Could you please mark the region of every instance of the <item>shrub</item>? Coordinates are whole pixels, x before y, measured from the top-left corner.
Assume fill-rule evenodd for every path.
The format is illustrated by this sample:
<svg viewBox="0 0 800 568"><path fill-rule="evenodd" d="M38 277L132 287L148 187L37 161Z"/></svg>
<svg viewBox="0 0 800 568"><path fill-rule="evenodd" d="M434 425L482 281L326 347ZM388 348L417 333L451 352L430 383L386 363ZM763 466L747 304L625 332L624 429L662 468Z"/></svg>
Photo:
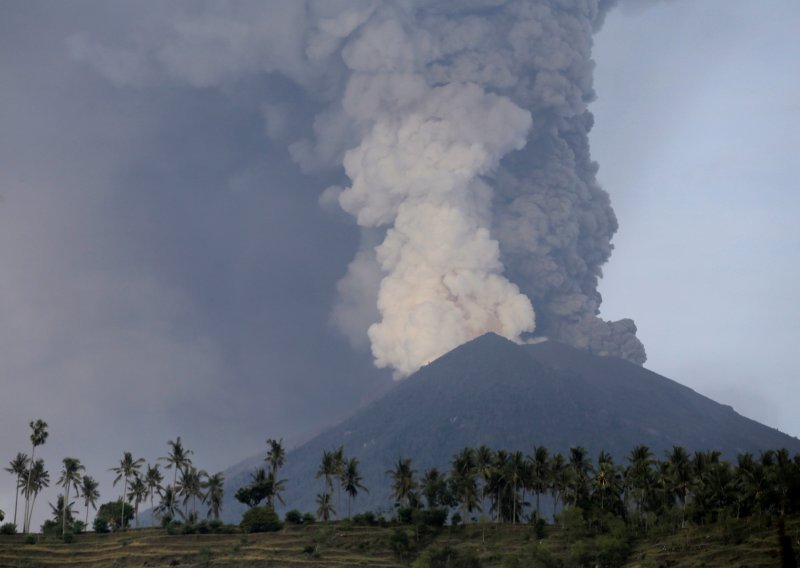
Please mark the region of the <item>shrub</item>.
<svg viewBox="0 0 800 568"><path fill-rule="evenodd" d="M100 517L96 517L93 522L93 530L97 533L106 533L110 532L110 528L108 523L106 519Z"/></svg>
<svg viewBox="0 0 800 568"><path fill-rule="evenodd" d="M254 507L245 512L240 525L243 530L248 533L259 532L272 532L280 530L284 526L277 514L271 506L261 506L259 507Z"/></svg>
<svg viewBox="0 0 800 568"><path fill-rule="evenodd" d="M457 526L461 524L462 522L462 518L459 512L454 512L451 517L451 523L453 526Z"/></svg>
<svg viewBox="0 0 800 568"><path fill-rule="evenodd" d="M406 561L413 557L416 550L415 546L412 543L406 530L398 527L393 533L390 539L389 544L395 556L401 560Z"/></svg>
<svg viewBox="0 0 800 568"><path fill-rule="evenodd" d="M82 521L78 520L74 520L72 524L72 532L75 534L81 534L85 532L86 528L86 524Z"/></svg>
<svg viewBox="0 0 800 568"><path fill-rule="evenodd" d="M4 523L0 528L0 535L12 535L16 534L17 526L13 523Z"/></svg>
<svg viewBox="0 0 800 568"><path fill-rule="evenodd" d="M285 517L285 521L290 524L299 525L303 523L303 517L301 513L297 509L293 509L286 512Z"/></svg>
<svg viewBox="0 0 800 568"><path fill-rule="evenodd" d="M223 522L218 519L213 519L208 522L208 526L210 531L214 533L221 532L224 526Z"/></svg>
<svg viewBox="0 0 800 568"><path fill-rule="evenodd" d="M459 551L448 546L442 548L434 547L428 547L412 565L416 568L444 568L454 566L466 568L480 568L481 562L479 558L475 552L470 550L464 551Z"/></svg>
<svg viewBox="0 0 800 568"><path fill-rule="evenodd" d="M316 520L314 516L314 515L309 512L307 512L303 514L303 524L310 525L310 524L314 524Z"/></svg>
<svg viewBox="0 0 800 568"><path fill-rule="evenodd" d="M30 534L25 537L24 543L30 545L37 544L38 540L36 536L31 534Z"/></svg>
<svg viewBox="0 0 800 568"><path fill-rule="evenodd" d="M73 543L75 541L75 537L74 533L70 532L67 532L63 534L63 542L67 544Z"/></svg>

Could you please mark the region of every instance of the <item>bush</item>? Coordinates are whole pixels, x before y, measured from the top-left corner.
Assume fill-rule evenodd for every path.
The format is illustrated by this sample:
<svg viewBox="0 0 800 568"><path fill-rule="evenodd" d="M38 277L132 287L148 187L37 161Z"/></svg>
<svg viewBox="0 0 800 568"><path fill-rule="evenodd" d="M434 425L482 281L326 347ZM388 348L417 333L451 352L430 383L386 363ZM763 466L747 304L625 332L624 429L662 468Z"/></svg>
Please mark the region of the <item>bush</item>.
<svg viewBox="0 0 800 568"><path fill-rule="evenodd" d="M313 514L307 512L303 514L303 524L309 525L314 524L316 520Z"/></svg>
<svg viewBox="0 0 800 568"><path fill-rule="evenodd" d="M86 524L82 521L78 520L74 520L72 524L72 532L75 534L81 534L85 532L86 528Z"/></svg>
<svg viewBox="0 0 800 568"><path fill-rule="evenodd" d="M108 523L106 519L100 517L96 517L93 522L93 530L97 533L106 533L110 532L110 528Z"/></svg>
<svg viewBox="0 0 800 568"><path fill-rule="evenodd" d="M391 537L389 544L395 556L401 560L408 560L413 557L414 553L416 552L416 548L412 543L406 530L401 528L396 528Z"/></svg>
<svg viewBox="0 0 800 568"><path fill-rule="evenodd" d="M24 543L28 545L30 545L37 544L38 540L36 536L31 534L30 534L25 537Z"/></svg>
<svg viewBox="0 0 800 568"><path fill-rule="evenodd" d="M455 526L459 526L462 522L462 518L459 512L454 512L451 517L451 525Z"/></svg>
<svg viewBox="0 0 800 568"><path fill-rule="evenodd" d="M290 524L299 525L303 523L303 517L301 513L297 509L293 509L286 512L285 517L285 521Z"/></svg>
<svg viewBox="0 0 800 568"><path fill-rule="evenodd" d="M274 532L282 529L283 525L274 509L269 506L262 506L258 507L254 507L245 512L240 525L243 530L248 533L259 532Z"/></svg>
<svg viewBox="0 0 800 568"><path fill-rule="evenodd" d="M223 522L218 519L212 519L208 523L209 530L213 533L221 532L224 526Z"/></svg>
<svg viewBox="0 0 800 568"><path fill-rule="evenodd" d="M355 515L352 520L354 524L358 525L367 526L376 526L378 523L374 513L368 510L367 512Z"/></svg>
<svg viewBox="0 0 800 568"><path fill-rule="evenodd" d="M0 526L0 535L12 535L16 534L17 526L13 523L7 523Z"/></svg>
<svg viewBox="0 0 800 568"><path fill-rule="evenodd" d="M67 532L63 534L63 542L67 544L73 543L75 541L75 537L74 533L70 532Z"/></svg>
<svg viewBox="0 0 800 568"><path fill-rule="evenodd" d="M121 500L117 500L102 504L98 510L96 517L105 519L109 526L114 530L121 528L121 518L123 510L123 504ZM126 503L124 506L125 526L129 528L130 522L134 516L133 507Z"/></svg>
<svg viewBox="0 0 800 568"><path fill-rule="evenodd" d="M424 551L412 566L416 568L444 568L453 566L457 566L461 568L480 568L481 562L479 558L475 552L470 550L464 551L459 551L448 546L442 548L434 547L430 547Z"/></svg>

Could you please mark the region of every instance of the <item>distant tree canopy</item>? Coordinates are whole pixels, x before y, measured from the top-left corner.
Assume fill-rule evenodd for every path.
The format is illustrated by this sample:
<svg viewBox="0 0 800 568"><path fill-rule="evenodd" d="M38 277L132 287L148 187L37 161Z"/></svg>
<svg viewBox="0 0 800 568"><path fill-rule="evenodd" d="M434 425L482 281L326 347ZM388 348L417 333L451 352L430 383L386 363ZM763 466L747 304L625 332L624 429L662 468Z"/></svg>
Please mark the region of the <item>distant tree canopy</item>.
<svg viewBox="0 0 800 568"><path fill-rule="evenodd" d="M95 517L104 520L114 531L122 528L123 516L123 507L124 509L124 521L127 526L134 517L134 512L132 507L123 505L120 499L105 503L100 506Z"/></svg>

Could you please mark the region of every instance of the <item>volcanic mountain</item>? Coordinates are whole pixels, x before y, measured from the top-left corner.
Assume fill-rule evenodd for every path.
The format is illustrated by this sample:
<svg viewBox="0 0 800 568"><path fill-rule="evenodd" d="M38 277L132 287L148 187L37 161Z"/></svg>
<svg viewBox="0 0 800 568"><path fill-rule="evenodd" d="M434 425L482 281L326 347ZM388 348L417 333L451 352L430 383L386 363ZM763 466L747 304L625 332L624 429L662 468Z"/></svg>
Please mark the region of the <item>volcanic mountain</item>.
<svg viewBox="0 0 800 568"><path fill-rule="evenodd" d="M316 494L323 492L323 480L314 478L323 452L344 445L345 456L358 458L368 494L360 492L354 503L354 510L378 510L390 507L387 471L402 457L409 457L419 475L431 465L447 472L452 455L466 446L487 446L531 453L534 445L544 445L553 452L567 452L571 446L583 445L594 459L604 449L622 464L634 445L647 444L659 458L675 444L691 450L719 450L729 460L741 452L785 447L793 453L800 452L800 441L740 415L729 406L719 404L680 384L634 364L612 357L603 357L551 341L522 346L489 333L459 347L426 366L394 387L388 394L289 453L279 476L286 479L285 507L314 512ZM225 519L237 523L244 508L232 498L237 488L248 483L251 471L263 464L263 456L247 460L226 471L226 502L223 510ZM340 515L347 514L344 497L339 508Z"/></svg>

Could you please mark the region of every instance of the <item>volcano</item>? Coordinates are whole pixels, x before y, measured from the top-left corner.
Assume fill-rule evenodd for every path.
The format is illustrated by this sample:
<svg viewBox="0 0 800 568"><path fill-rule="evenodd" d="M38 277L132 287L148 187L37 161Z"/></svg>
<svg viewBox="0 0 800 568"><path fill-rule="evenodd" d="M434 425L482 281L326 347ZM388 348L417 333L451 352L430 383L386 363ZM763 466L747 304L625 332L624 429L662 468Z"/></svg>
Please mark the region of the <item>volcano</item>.
<svg viewBox="0 0 800 568"><path fill-rule="evenodd" d="M410 457L418 475L431 466L447 471L453 454L465 447L485 444L494 449L520 450L529 455L537 444L545 446L552 452L567 453L571 446L583 445L594 459L604 449L622 464L634 445L646 444L659 459L675 444L690 450L720 450L726 459L734 459L738 453L783 448L800 453L800 440L747 418L683 385L622 359L600 356L552 341L526 345L516 344L494 334L486 334L449 352L401 382L380 399L363 408L349 418L289 452L279 477L287 479L285 495L286 509L315 511L314 497L323 491L323 481L314 478L323 452L344 445L345 456L358 458L368 494L361 492L353 503L353 510L387 510L390 506L387 472L400 457ZM225 520L238 523L244 508L232 498L237 488L248 483L250 472L264 463L263 456L248 459L226 471L226 502L223 509ZM338 513L347 514L344 498Z"/></svg>

